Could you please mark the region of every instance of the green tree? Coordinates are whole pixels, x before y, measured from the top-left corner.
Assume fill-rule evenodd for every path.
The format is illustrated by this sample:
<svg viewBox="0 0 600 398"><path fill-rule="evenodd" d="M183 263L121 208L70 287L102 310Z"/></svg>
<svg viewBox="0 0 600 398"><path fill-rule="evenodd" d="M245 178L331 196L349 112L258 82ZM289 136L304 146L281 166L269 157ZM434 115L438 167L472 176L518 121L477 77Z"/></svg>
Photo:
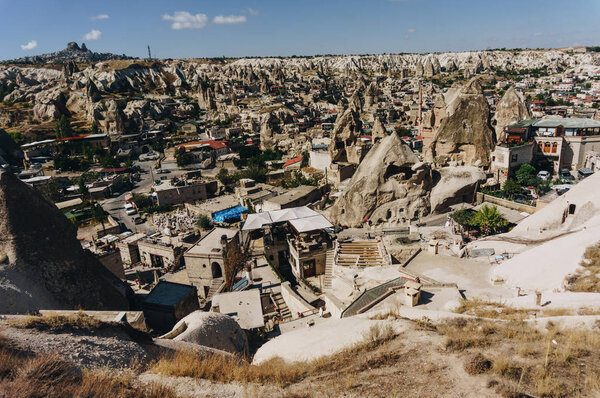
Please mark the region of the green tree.
<svg viewBox="0 0 600 398"><path fill-rule="evenodd" d="M310 158L308 151L304 151L302 154L301 167L302 168L308 167Z"/></svg>
<svg viewBox="0 0 600 398"><path fill-rule="evenodd" d="M505 183L503 187L503 189L505 192L509 197L511 200L514 196L514 194L519 193L523 190L521 186L518 182L513 179L508 179Z"/></svg>
<svg viewBox="0 0 600 398"><path fill-rule="evenodd" d="M451 217L454 221L460 225L465 228L469 228L473 226L473 214L474 214L473 210L464 208L466 209L461 209L456 211L452 213Z"/></svg>
<svg viewBox="0 0 600 398"><path fill-rule="evenodd" d="M141 211L148 208L152 207L154 204L153 200L148 196L143 194L133 194L133 201L137 208L137 209Z"/></svg>
<svg viewBox="0 0 600 398"><path fill-rule="evenodd" d="M227 169L223 168L221 168L217 174L216 177L221 183L223 185L228 189L230 189L233 184L233 179L232 175L230 175Z"/></svg>
<svg viewBox="0 0 600 398"><path fill-rule="evenodd" d="M95 120L92 122L91 129L91 134L98 134L99 132L98 125L96 121Z"/></svg>
<svg viewBox="0 0 600 398"><path fill-rule="evenodd" d="M182 148L176 150L175 159L176 157L176 162L178 167L184 167L188 165L193 163L193 156Z"/></svg>
<svg viewBox="0 0 600 398"><path fill-rule="evenodd" d="M108 218L108 217L106 213L100 204L96 203L95 202L92 211L92 213L94 220L101 223L104 232L106 231L105 228L105 222Z"/></svg>
<svg viewBox="0 0 600 398"><path fill-rule="evenodd" d="M82 175L79 179L78 183L79 191L82 196L83 199L87 198L89 193L89 191L85 183L85 180Z"/></svg>
<svg viewBox="0 0 600 398"><path fill-rule="evenodd" d="M71 127L69 118L65 115L63 113L58 120L54 130L57 138L64 138L73 136L73 132Z"/></svg>
<svg viewBox="0 0 600 398"><path fill-rule="evenodd" d="M210 229L212 227L212 223L211 218L207 216L202 214L197 217L196 222L196 226L201 229L206 230Z"/></svg>
<svg viewBox="0 0 600 398"><path fill-rule="evenodd" d="M523 186L530 186L536 184L536 169L531 165L527 163L523 163L516 172L515 175L518 183Z"/></svg>
<svg viewBox="0 0 600 398"><path fill-rule="evenodd" d="M250 257L248 252L243 250L239 245L231 245L226 252L224 257L225 279L225 291L230 291L233 286L235 277L243 268L246 263Z"/></svg>
<svg viewBox="0 0 600 398"><path fill-rule="evenodd" d="M496 206L483 205L481 209L474 214L472 218L472 224L480 230L485 235L493 234L504 231L508 225L508 221L501 215Z"/></svg>

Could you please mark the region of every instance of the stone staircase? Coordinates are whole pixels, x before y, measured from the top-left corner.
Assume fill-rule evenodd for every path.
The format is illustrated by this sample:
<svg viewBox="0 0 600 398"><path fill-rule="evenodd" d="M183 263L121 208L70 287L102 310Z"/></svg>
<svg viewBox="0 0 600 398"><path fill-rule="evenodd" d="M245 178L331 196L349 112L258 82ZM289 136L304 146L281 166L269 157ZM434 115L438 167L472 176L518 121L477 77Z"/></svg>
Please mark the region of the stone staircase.
<svg viewBox="0 0 600 398"><path fill-rule="evenodd" d="M292 320L292 314L281 294L280 292L276 292L271 294L271 298L279 310L281 316L282 322L286 322Z"/></svg>
<svg viewBox="0 0 600 398"><path fill-rule="evenodd" d="M344 266L357 266L361 267L376 266L382 266L387 265L380 252L378 242L374 241L353 241L351 242L342 242L338 245L340 247L338 256L337 265Z"/></svg>
<svg viewBox="0 0 600 398"><path fill-rule="evenodd" d="M205 301L210 301L214 295L218 293L220 289L224 282L224 278L215 278L212 283Z"/></svg>
<svg viewBox="0 0 600 398"><path fill-rule="evenodd" d="M329 249L326 254L326 261L324 277L324 281L323 288L326 290L331 290L332 286L333 271L335 259L335 249Z"/></svg>

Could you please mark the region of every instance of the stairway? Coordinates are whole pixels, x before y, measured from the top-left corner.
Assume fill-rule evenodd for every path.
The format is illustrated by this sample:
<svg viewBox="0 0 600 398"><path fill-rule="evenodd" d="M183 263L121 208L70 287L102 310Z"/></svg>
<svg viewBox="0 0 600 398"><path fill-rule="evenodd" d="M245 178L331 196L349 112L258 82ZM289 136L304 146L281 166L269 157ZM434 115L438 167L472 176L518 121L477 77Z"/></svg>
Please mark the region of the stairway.
<svg viewBox="0 0 600 398"><path fill-rule="evenodd" d="M276 292L271 294L271 298L279 310L281 316L282 322L286 322L292 320L292 314L281 294L280 292Z"/></svg>
<svg viewBox="0 0 600 398"><path fill-rule="evenodd" d="M205 301L211 301L213 296L218 293L220 289L224 282L224 278L215 278L213 280L207 296Z"/></svg>
<svg viewBox="0 0 600 398"><path fill-rule="evenodd" d="M344 266L352 266L356 265L360 267L375 266L382 266L387 265L382 257L379 249L378 242L374 241L353 241L351 242L342 242L339 244L340 248L338 258L337 265Z"/></svg>
<svg viewBox="0 0 600 398"><path fill-rule="evenodd" d="M324 290L330 290L332 287L333 269L334 265L335 249L329 249L326 254L326 261L324 277L324 282L323 286Z"/></svg>

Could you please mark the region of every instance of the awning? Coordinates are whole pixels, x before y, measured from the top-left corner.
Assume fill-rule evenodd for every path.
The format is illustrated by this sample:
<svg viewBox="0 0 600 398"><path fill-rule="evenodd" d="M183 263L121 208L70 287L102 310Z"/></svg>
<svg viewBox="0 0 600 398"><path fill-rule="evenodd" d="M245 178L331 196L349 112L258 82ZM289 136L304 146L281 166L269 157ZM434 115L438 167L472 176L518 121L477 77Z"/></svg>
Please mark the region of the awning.
<svg viewBox="0 0 600 398"><path fill-rule="evenodd" d="M292 227L299 233L312 231L330 228L334 227L325 217L319 214L314 216L292 220L289 221Z"/></svg>

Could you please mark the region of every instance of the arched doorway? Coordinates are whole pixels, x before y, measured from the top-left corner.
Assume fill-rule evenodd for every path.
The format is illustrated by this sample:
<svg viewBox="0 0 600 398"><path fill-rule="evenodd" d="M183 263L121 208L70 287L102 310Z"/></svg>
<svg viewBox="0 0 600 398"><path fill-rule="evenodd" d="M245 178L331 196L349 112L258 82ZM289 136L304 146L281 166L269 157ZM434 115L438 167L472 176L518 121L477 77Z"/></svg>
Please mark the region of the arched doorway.
<svg viewBox="0 0 600 398"><path fill-rule="evenodd" d="M220 264L217 262L213 262L211 265L212 276L214 279L223 277L222 270Z"/></svg>

